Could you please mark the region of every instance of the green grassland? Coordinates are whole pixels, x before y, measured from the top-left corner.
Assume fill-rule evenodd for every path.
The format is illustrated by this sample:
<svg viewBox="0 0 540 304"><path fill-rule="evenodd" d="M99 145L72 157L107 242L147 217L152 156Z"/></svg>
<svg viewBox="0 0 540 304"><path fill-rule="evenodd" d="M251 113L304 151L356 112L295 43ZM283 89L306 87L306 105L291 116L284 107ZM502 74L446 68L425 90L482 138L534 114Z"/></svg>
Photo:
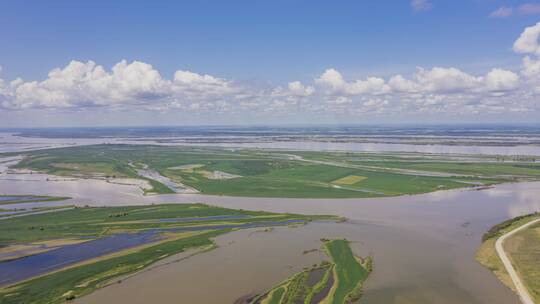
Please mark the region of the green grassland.
<svg viewBox="0 0 540 304"><path fill-rule="evenodd" d="M504 248L518 274L528 289L530 294L537 302L540 301L540 224L535 224L513 235L509 238L505 240ZM507 286L513 290L515 290L513 283L499 257L495 249L495 243L498 238L506 233L540 217L539 213L517 217L498 224L491 228L483 237L483 241L476 255L476 259L484 266L490 270Z"/></svg>
<svg viewBox="0 0 540 304"><path fill-rule="evenodd" d="M149 193L172 193L171 189L157 181L139 175L136 168L143 165L176 182L193 188L204 194L236 196L280 197L343 198L391 196L424 193L444 189L452 189L477 185L489 185L503 182L540 179L540 164L520 161L510 162L484 156L468 157L466 162L458 158L448 158L424 154L392 154L284 151L187 147L128 145L95 145L80 147L70 147L26 152L25 158L15 167L30 169L57 175L96 177L129 177L149 180L153 188Z"/></svg>
<svg viewBox="0 0 540 304"><path fill-rule="evenodd" d="M326 240L323 245L324 250L331 259L331 262L324 261L319 265L315 265L312 267L294 275L262 295L253 299L251 303L272 304L289 304L296 303L313 304L318 303L337 304L352 303L358 301L361 295L361 290L362 286L372 269L371 258L361 259L354 256L347 240L338 240Z"/></svg>
<svg viewBox="0 0 540 304"><path fill-rule="evenodd" d="M360 297L360 292L361 284L366 280L371 269L371 259L365 260L363 266L353 254L347 240L334 240L325 243L325 247L335 266L334 269L334 278L336 287L330 295L332 296L330 303L346 303L353 302Z"/></svg>
<svg viewBox="0 0 540 304"><path fill-rule="evenodd" d="M202 204L161 204L155 205L116 207L87 207L16 218L10 218L0 221L0 250L22 244L68 240L78 239L87 240L117 233L134 232L158 228L163 230L155 241L77 264L22 282L0 288L0 303L62 303L67 300L77 298L109 284L118 278L140 270L164 258L184 251L189 248L211 249L214 245L212 238L218 235L229 232L232 228L219 228L219 225L263 222L281 223L286 224L288 220L300 220L306 223L312 220L320 219L335 220L333 216L309 216L238 210L215 207ZM193 232L175 232L165 229L172 228L203 225L209 229ZM163 222L159 219L189 218L188 222ZM207 218L217 216L244 216L241 218L229 219Z"/></svg>
<svg viewBox="0 0 540 304"><path fill-rule="evenodd" d="M115 207L93 207L77 208L55 212L12 218L7 218L0 221L0 248L11 244L64 238L94 238L113 233L117 231L130 232L159 228L172 228L204 223L205 225L234 224L251 223L261 221L285 221L293 219L299 219L304 220L332 218L328 216L307 216L291 214L278 214L265 212L237 210L198 204L162 204L154 205ZM156 220L167 218L202 218L210 216L225 216L232 216L240 215L248 217L231 220L224 220L177 222L160 222Z"/></svg>

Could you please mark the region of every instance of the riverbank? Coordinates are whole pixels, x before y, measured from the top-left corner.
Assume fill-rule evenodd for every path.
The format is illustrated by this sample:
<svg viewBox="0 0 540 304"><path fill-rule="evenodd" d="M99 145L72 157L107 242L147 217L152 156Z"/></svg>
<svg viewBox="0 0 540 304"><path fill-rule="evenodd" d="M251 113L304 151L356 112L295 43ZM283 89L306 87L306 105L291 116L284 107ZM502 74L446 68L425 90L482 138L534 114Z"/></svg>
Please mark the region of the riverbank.
<svg viewBox="0 0 540 304"><path fill-rule="evenodd" d="M538 250L540 247L539 224L535 224L540 220L540 214L536 213L528 215L517 217L498 224L493 227L484 235L482 244L478 250L476 257L479 262L490 270L508 287L520 295L523 303L534 303L540 301L540 287L539 283L540 273L540 268L537 262L539 257Z"/></svg>

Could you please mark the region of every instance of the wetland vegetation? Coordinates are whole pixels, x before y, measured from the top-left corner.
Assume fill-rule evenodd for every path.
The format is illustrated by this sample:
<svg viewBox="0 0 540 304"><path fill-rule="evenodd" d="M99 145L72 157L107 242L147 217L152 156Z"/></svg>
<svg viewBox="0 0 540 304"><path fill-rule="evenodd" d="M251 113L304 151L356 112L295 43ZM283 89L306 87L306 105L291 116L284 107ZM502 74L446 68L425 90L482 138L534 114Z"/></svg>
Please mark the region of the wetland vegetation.
<svg viewBox="0 0 540 304"><path fill-rule="evenodd" d="M13 167L29 169L55 175L88 178L134 178L148 181L151 187L146 193L169 193L186 191L217 195L263 197L297 197L330 198L373 197L423 193L439 190L494 184L504 182L540 179L540 164L527 160L516 160L505 157L471 156L448 156L412 153L372 153L283 151L213 148L134 145L94 145L79 147L71 147L25 152L25 158ZM144 171L153 174L140 174Z"/></svg>
<svg viewBox="0 0 540 304"><path fill-rule="evenodd" d="M12 272L18 274L24 269L31 271L26 264L33 264L35 268L48 268L48 262L56 263L55 256L61 259L74 252L86 252L89 243L95 253L73 263L65 263L60 267L52 267L45 272L36 271L27 277L16 282L0 283L0 303L60 303L89 293L112 282L118 278L143 269L159 260L192 248L207 250L213 248L214 244L212 238L235 229L306 223L312 220L337 220L334 216L309 216L237 210L210 206L202 204L164 204L155 205L116 207L95 207L77 208L44 214L32 215L22 218L10 218L0 221L0 255L20 250L19 256L0 263L0 269L4 274ZM125 246L117 243L126 240L133 241ZM32 245L42 250L32 250ZM108 250L100 251L101 246ZM25 250L21 250L21 246L26 246ZM109 250L111 246L118 250Z"/></svg>
<svg viewBox="0 0 540 304"><path fill-rule="evenodd" d="M337 304L352 303L358 301L361 295L361 289L363 284L372 270L372 258L360 258L355 256L352 251L347 240L341 239L323 240L323 251L330 257L331 261L326 261L298 273L287 279L260 296L253 298L249 303L268 304L286 304L299 303L310 304L320 303Z"/></svg>

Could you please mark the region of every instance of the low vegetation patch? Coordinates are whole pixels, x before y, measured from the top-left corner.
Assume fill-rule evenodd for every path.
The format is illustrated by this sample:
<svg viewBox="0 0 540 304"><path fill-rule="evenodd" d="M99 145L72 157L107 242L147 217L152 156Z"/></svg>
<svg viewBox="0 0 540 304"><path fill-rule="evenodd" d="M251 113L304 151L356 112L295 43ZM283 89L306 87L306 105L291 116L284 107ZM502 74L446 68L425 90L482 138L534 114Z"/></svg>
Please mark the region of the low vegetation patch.
<svg viewBox="0 0 540 304"><path fill-rule="evenodd" d="M352 175L350 175L333 181L332 184L342 185L352 185L362 181L366 179L366 177L362 176Z"/></svg>
<svg viewBox="0 0 540 304"><path fill-rule="evenodd" d="M358 301L361 295L361 289L363 284L372 270L372 262L371 258L362 259L354 256L347 240L324 240L323 248L330 258L332 262L324 261L321 263L294 275L262 295L252 299L251 303L293 304L300 303L308 304L321 303L341 304L348 303L352 303Z"/></svg>

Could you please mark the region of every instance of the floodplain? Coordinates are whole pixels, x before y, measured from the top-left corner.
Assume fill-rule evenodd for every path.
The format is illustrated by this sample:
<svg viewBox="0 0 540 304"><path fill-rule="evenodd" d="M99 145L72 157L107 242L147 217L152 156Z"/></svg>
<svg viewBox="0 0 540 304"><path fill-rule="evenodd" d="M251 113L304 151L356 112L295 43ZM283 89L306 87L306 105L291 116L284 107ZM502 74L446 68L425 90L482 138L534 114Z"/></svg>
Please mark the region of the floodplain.
<svg viewBox="0 0 540 304"><path fill-rule="evenodd" d="M38 150L24 153L24 158L12 168L22 170L31 170L52 175L106 180L112 182L123 178L136 179L149 183L149 187L144 189L145 194L198 193L215 195L258 197L339 198L394 196L476 186L486 186L506 182L530 181L540 179L540 163L500 156L496 157L466 155L457 157L451 156L410 153L377 154L371 153L285 151L191 147L151 146L141 145L94 145L90 146Z"/></svg>
<svg viewBox="0 0 540 304"><path fill-rule="evenodd" d="M164 215L158 223L131 223L127 221L101 234L87 227L89 234L39 239L20 231L20 242L5 242L2 264L37 259L43 253L59 253L91 245L99 250L101 241L134 242L113 252L103 252L52 271L23 278L17 283L7 283L3 291L19 285L20 291L6 293L11 298L33 303L50 295L38 293L36 285L48 291L64 277L78 278L77 267L93 275L92 267L113 267L103 261L114 259L114 266L128 256L131 266L95 276L53 297L59 301L69 299L77 303L112 303L120 301L143 303L154 300L164 303L177 303L179 299L192 303L234 302L240 299L250 299L328 259L320 245L320 239L348 239L352 251L364 257L374 257L374 271L362 285L361 303L516 303L519 299L489 272L474 261L474 253L483 233L496 223L508 218L538 210L538 163L535 156L385 152L309 151L298 149L284 150L210 146L220 141L208 141L204 146L173 144L174 140L151 140L131 139L131 144L105 144L56 148L24 149L2 155L0 191L6 195L46 195L72 198L64 201L23 202L7 205L2 209L25 210L21 217L5 217L0 221L28 221L39 215L54 218L60 213L106 206L146 208L166 203L191 204L198 201L233 210L291 215L300 214L332 214L349 218L345 223L314 221L296 228L301 223L292 218L275 226L267 221L259 226L246 225L244 216L236 214L209 216L194 229L151 233L155 225L192 226L189 220ZM152 248L177 240L209 239L194 247L167 247L167 256L153 260ZM36 233L51 234L54 228L35 225ZM209 221L224 224L207 231ZM34 280L40 280L33 288L20 285ZM310 283L324 271L319 270L311 277ZM22 298L37 291L34 300ZM34 214L33 210L52 212L48 214ZM105 226L116 222L112 216ZM503 149L508 147L497 144L492 147ZM215 236L203 235L217 230ZM90 142L114 141L89 139Z"/></svg>

